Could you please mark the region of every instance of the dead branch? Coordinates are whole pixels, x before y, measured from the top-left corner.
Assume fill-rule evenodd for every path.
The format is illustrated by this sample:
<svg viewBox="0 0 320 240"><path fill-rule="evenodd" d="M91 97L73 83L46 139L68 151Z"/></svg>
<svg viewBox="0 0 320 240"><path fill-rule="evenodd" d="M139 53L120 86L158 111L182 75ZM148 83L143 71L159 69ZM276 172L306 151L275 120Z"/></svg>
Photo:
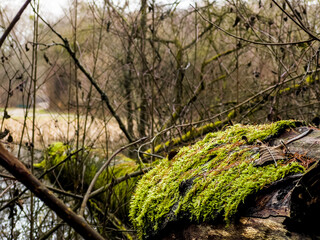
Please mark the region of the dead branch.
<svg viewBox="0 0 320 240"><path fill-rule="evenodd" d="M0 42L0 49L2 45L9 34L15 25L19 20L22 14L31 1L32 0L27 0L24 4L20 9L19 11L11 22L10 24L2 36L1 35Z"/></svg>
<svg viewBox="0 0 320 240"><path fill-rule="evenodd" d="M25 165L12 155L0 144L0 164L8 171L18 180L22 183L40 199L62 219L74 229L78 233L85 239L95 239L100 240L104 239L99 233L89 226L89 224L81 217L76 214L64 204L61 200L54 196L52 192L46 187L27 169Z"/></svg>

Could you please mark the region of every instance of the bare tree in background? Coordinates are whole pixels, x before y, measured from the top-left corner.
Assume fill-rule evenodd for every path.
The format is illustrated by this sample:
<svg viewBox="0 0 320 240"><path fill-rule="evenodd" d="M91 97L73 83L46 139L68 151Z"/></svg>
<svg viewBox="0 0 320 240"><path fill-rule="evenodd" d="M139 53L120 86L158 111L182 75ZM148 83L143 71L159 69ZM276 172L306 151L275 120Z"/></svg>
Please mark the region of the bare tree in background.
<svg viewBox="0 0 320 240"><path fill-rule="evenodd" d="M223 2L205 0L187 8L179 8L179 1L165 4L159 1L143 0L134 8L126 1L105 0L101 4L94 1L70 1L70 5L65 6L65 15L58 20L52 20L41 14L42 2L33 1L19 22L9 19L9 9L0 9L0 32L5 34L0 43L1 110L2 114L0 133L2 143L32 170L34 164L44 159L52 159L52 166L37 167L33 172L37 176L53 167L44 183L50 187L69 208L79 211L84 195L90 196L81 212L84 217L103 237L134 239L135 235L127 215L129 201L136 182L142 174L149 170L151 160L173 156L179 147L189 144L205 134L235 123L262 123L284 119L300 119L319 126L319 41L317 33L319 4L313 1L253 1L231 0ZM32 196L14 177L2 169L0 187L2 221L0 239L23 239L26 235L36 239L77 238L77 233L37 198ZM117 149L145 136L149 137L149 141L138 146L131 145L112 158ZM100 167L102 176L87 194L88 189ZM54 142L61 142L59 150L48 146ZM67 156L61 157L61 148ZM22 35L21 27L28 30Z"/></svg>

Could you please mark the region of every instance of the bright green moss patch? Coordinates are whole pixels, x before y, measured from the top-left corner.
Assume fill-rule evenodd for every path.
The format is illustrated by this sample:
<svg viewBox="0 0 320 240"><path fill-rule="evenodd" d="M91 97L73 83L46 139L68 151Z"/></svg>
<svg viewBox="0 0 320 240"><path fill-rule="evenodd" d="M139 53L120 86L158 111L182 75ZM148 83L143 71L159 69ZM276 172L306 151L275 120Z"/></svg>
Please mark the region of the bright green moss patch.
<svg viewBox="0 0 320 240"><path fill-rule="evenodd" d="M313 79L312 75L307 75L306 79L305 80L307 84L310 84L314 82L314 77Z"/></svg>
<svg viewBox="0 0 320 240"><path fill-rule="evenodd" d="M258 149L254 144L257 139L262 141L275 136L286 129L296 126L294 121L281 121L267 125L246 126L236 125L228 128L224 131L210 133L201 141L192 146L184 147L171 161L165 160L143 177L138 184L130 206L130 217L141 238L157 231L167 223L183 216L188 216L191 220L200 222L214 220L219 216L223 216L227 223L236 212L240 203L244 201L247 196L260 190L265 186L290 174L303 172L304 168L295 162L286 165L280 162L276 168L273 164L262 167L254 167L252 162L259 157ZM242 136L246 136L247 140L251 145L246 144Z"/></svg>

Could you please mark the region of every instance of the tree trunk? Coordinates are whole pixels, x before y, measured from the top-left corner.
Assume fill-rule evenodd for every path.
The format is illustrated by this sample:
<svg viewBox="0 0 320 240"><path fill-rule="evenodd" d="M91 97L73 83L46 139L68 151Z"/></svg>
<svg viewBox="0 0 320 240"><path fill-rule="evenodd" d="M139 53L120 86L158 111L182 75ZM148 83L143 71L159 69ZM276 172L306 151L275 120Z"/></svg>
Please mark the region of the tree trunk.
<svg viewBox="0 0 320 240"><path fill-rule="evenodd" d="M124 74L124 82L123 86L125 91L126 102L125 106L127 118L127 130L130 136L134 136L133 127L133 109L132 105L133 103L132 94L132 90L131 89L133 80L132 75L132 56L131 47L132 43L130 38L128 41L128 47L126 51L126 56Z"/></svg>
<svg viewBox="0 0 320 240"><path fill-rule="evenodd" d="M140 47L141 63L142 63L140 75L140 87L141 85L140 94L140 114L139 121L138 130L140 137L141 137L145 136L146 132L147 120L148 115L147 114L147 107L148 103L147 98L147 93L146 89L148 81L147 80L147 76L145 75L147 72L147 65L145 52L146 44L147 21L147 0L141 0L141 11L140 9L141 15L140 27L141 35L141 43Z"/></svg>

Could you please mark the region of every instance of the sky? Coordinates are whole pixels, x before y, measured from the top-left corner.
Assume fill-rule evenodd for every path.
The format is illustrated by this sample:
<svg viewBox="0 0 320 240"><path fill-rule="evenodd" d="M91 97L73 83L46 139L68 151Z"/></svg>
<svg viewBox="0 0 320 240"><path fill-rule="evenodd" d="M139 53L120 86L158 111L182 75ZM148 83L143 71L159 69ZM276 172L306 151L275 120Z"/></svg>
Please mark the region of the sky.
<svg viewBox="0 0 320 240"><path fill-rule="evenodd" d="M62 18L68 10L68 6L74 2L74 0L39 0L40 4L40 12L41 16L49 22L54 22ZM14 17L26 0L0 0L0 12L4 10L6 22L10 22ZM32 8L29 5L21 17L21 19L15 26L15 33L26 39L32 33L30 28L26 28L24 24L30 20L30 16L33 16ZM190 7L190 4L194 6L195 2L199 2L201 0L154 0L158 4L166 4L173 3L179 1L178 8L186 8ZM139 6L139 2L142 0L129 0L130 5L131 3L130 9L134 10L135 6ZM101 2L102 4L104 0L81 0L84 1L90 2L94 1L96 3ZM124 0L112 0L115 4L119 4L124 3ZM4 28L0 21L0 36L4 32Z"/></svg>
<svg viewBox="0 0 320 240"><path fill-rule="evenodd" d="M70 2L73 2L73 0L40 0L40 11L46 15L50 15L54 18L58 18L64 14L63 8L69 6ZM26 0L0 0L0 9L8 8L14 11L9 11L12 12L17 12L20 7L22 6L25 1ZM190 4L194 5L194 3L198 0L180 0L179 8L188 8ZM157 4L158 3L172 3L175 1L173 0L155 0ZM136 3L137 6L140 0L130 0L128 1L132 4L133 8ZM114 0L114 2L118 2L120 3L124 1L125 0ZM28 9L29 13L31 13L31 9ZM100 1L104 1L102 0L96 0L96 2ZM89 1L94 1L92 0L86 0Z"/></svg>

